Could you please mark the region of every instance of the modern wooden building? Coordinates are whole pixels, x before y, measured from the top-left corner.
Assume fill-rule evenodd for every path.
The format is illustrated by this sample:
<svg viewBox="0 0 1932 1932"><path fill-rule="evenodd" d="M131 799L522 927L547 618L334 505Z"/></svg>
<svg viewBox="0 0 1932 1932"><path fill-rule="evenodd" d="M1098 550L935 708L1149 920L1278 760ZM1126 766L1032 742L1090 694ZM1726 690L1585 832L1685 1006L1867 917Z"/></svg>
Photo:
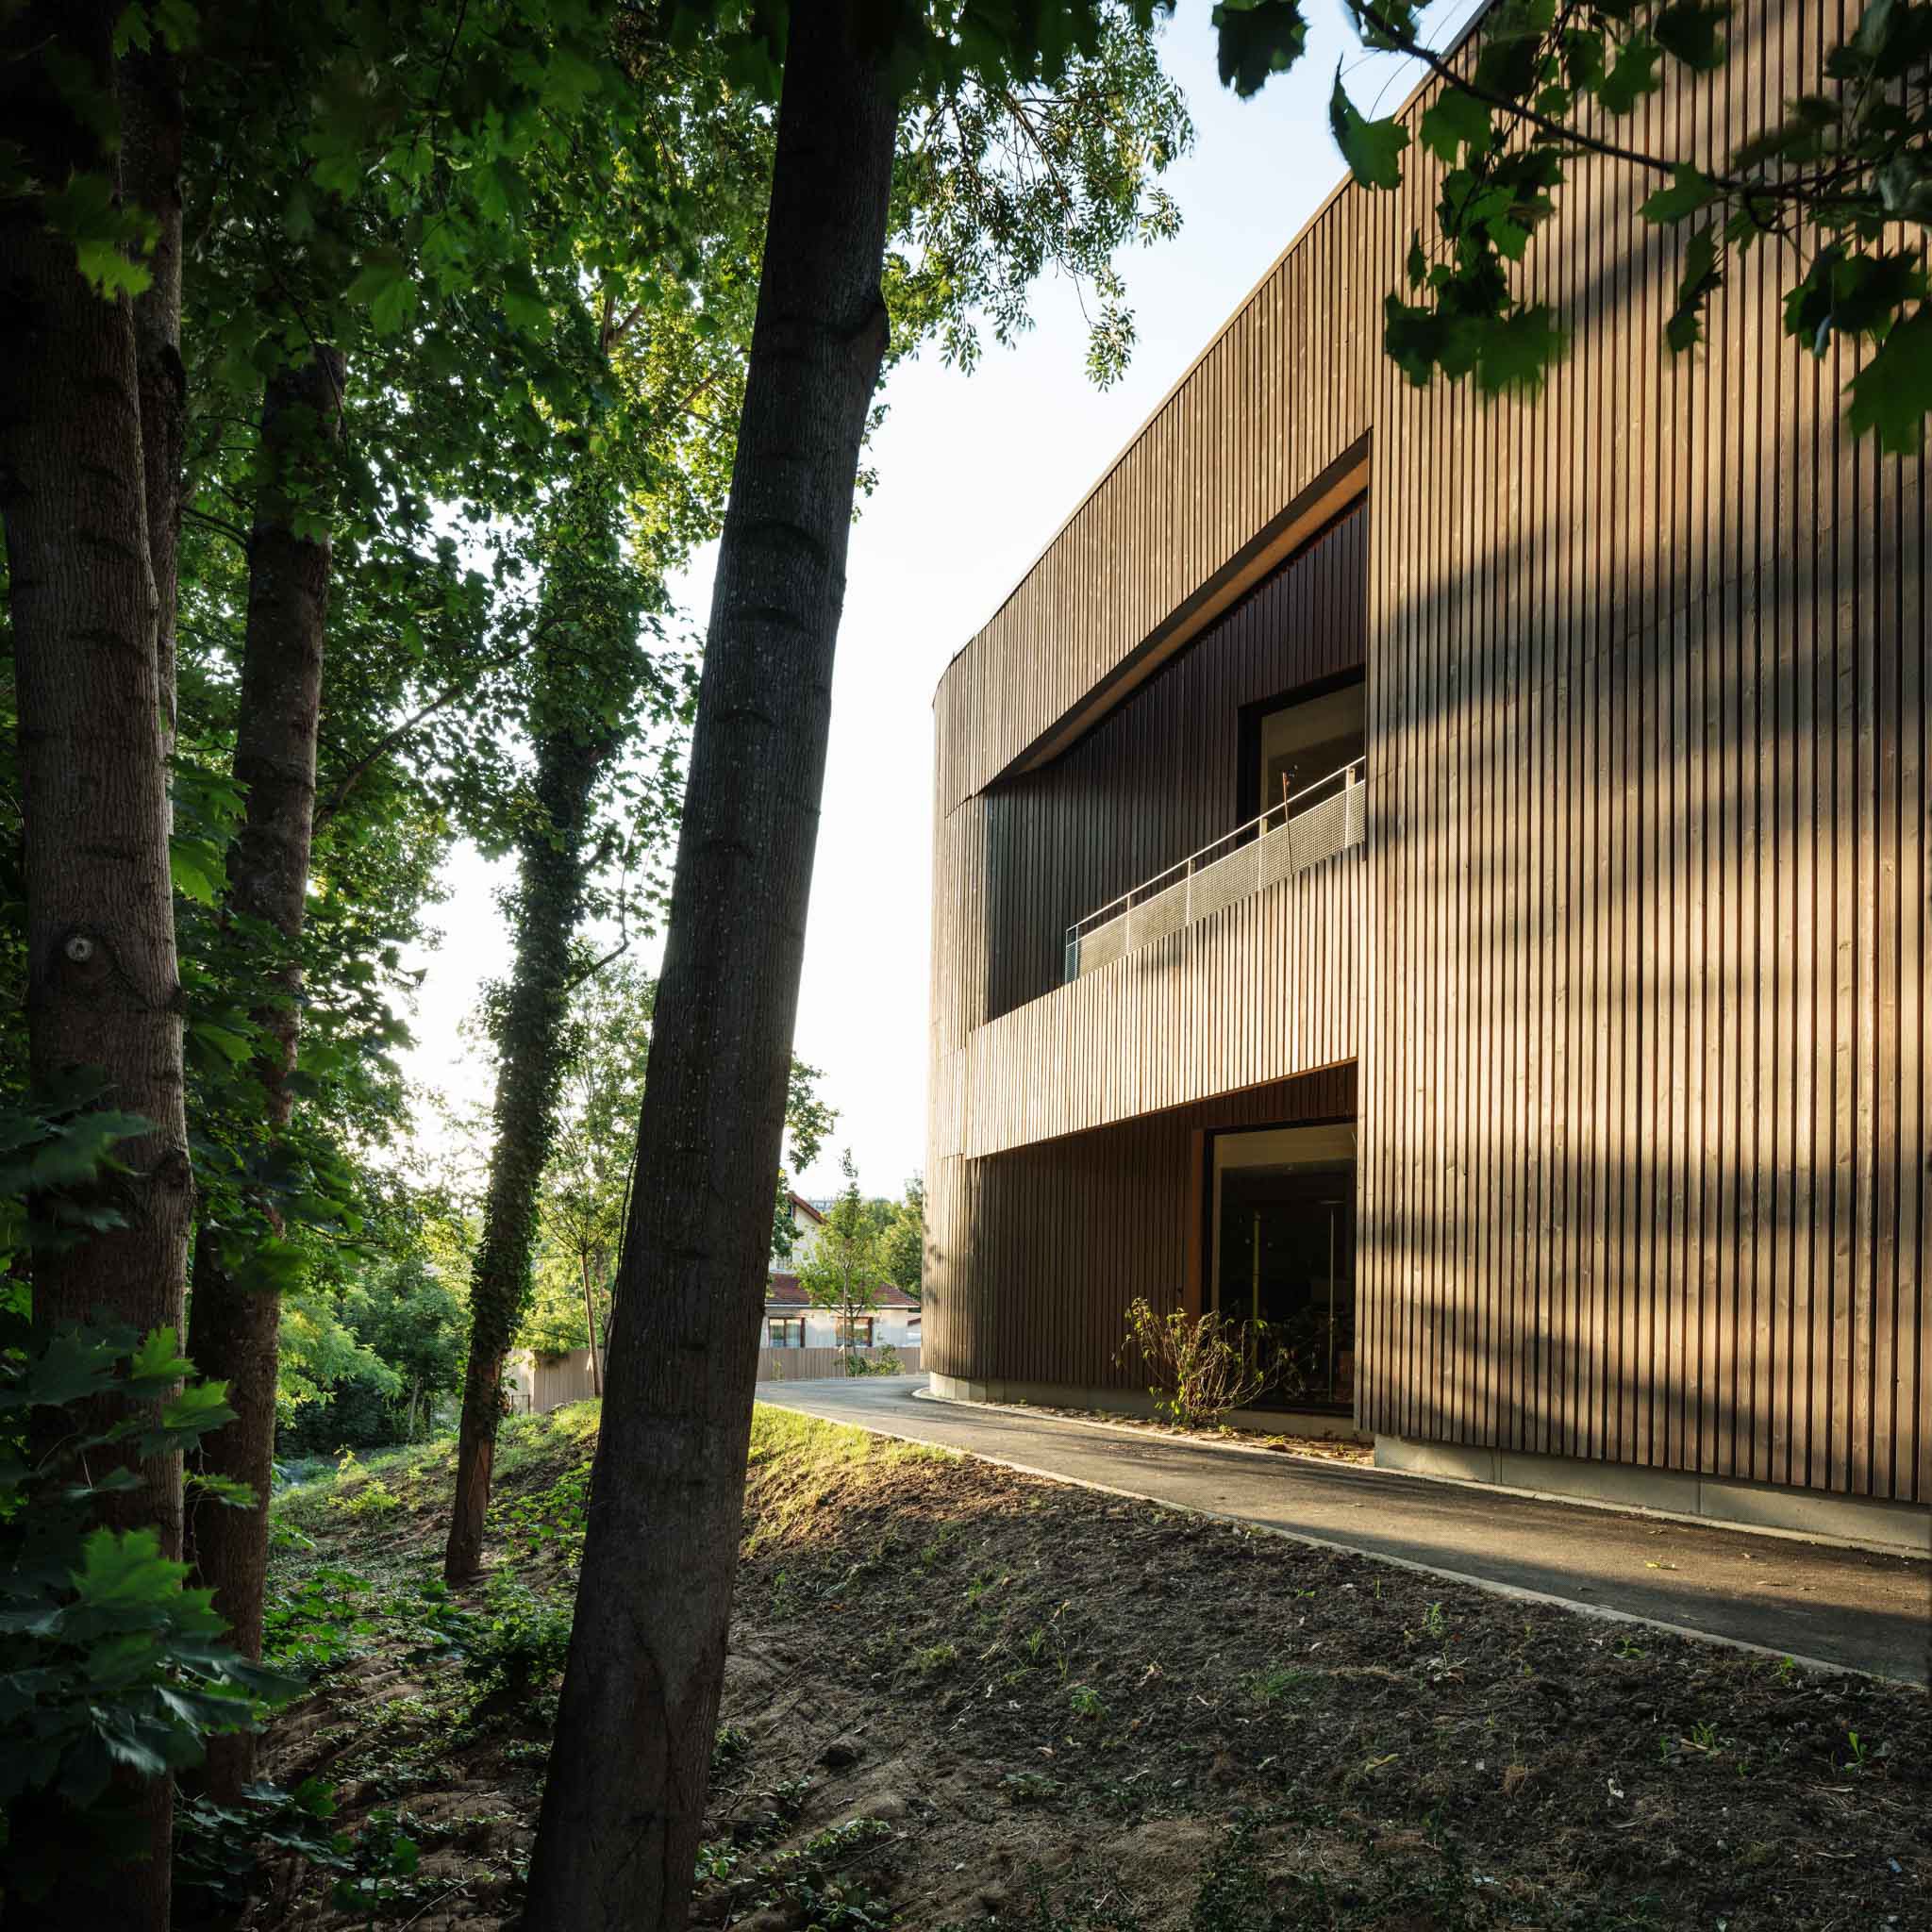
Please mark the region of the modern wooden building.
<svg viewBox="0 0 1932 1932"><path fill-rule="evenodd" d="M1381 304L1437 197L1436 167L1412 144L1401 193L1333 193L946 671L938 692L925 1365L958 1395L1079 1390L1126 1401L1139 1379L1117 1360L1129 1302L1260 1313L1301 1339L1300 1397L1374 1435L1384 1461L1701 1512L1923 1542L1932 1502L1932 1308L1926 1304L1927 840L1924 463L1882 457L1843 428L1844 356L1815 362L1780 333L1780 258L1762 248L1733 263L1695 357L1663 352L1681 239L1635 218L1651 183L1613 164L1581 163L1527 265L1575 341L1540 400L1486 403L1466 386L1410 389L1381 349ZM1724 152L1814 76L1838 10L1794 3L1744 7L1725 72L1658 94L1622 126L1638 144Z"/></svg>

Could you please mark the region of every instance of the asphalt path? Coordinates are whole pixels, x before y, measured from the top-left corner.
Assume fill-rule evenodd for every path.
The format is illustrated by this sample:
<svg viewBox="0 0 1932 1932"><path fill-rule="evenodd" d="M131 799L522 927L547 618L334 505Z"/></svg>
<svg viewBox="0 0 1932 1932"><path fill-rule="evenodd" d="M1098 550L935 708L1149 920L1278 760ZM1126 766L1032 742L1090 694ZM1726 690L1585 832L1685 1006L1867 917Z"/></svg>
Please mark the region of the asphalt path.
<svg viewBox="0 0 1932 1932"><path fill-rule="evenodd" d="M952 1448L1038 1474L1219 1516L1466 1581L1797 1657L1925 1684L1932 1674L1932 1561L1509 1493L1480 1486L1213 1444L1197 1444L1007 1408L931 1399L922 1375L758 1385L762 1402L886 1434Z"/></svg>

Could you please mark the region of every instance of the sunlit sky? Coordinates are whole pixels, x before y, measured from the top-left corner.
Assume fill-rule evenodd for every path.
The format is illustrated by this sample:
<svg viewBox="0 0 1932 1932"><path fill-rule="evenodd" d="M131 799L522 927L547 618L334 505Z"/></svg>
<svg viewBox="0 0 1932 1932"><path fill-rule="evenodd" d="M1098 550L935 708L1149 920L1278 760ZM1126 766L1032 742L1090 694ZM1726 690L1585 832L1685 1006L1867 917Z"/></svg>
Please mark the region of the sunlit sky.
<svg viewBox="0 0 1932 1932"><path fill-rule="evenodd" d="M991 345L971 377L927 355L894 371L884 394L890 412L869 453L880 479L854 528L834 689L832 736L795 1041L796 1052L824 1073L821 1091L841 1115L823 1158L800 1181L808 1195L834 1191L839 1149L851 1147L867 1192L895 1194L924 1163L933 691L948 659L995 610L1060 524L1340 178L1342 168L1327 130L1327 102L1339 58L1357 104L1388 112L1413 83L1401 63L1363 58L1338 0L1312 0L1309 51L1296 70L1244 104L1220 87L1206 0L1186 0L1164 36L1167 65L1185 90L1196 127L1196 146L1165 178L1185 218L1179 237L1123 260L1140 338L1128 375L1104 393L1085 378L1086 325L1075 291L1061 282L1039 288L1032 332L1012 351ZM465 1107L489 1100L490 1077L458 1032L484 980L508 972L510 944L493 892L508 874L464 847L447 866L448 901L435 917L443 942L413 962L425 971L406 1063L412 1078ZM714 552L705 552L674 589L699 621L708 608ZM1439 45L1473 8L1463 0L1432 25Z"/></svg>

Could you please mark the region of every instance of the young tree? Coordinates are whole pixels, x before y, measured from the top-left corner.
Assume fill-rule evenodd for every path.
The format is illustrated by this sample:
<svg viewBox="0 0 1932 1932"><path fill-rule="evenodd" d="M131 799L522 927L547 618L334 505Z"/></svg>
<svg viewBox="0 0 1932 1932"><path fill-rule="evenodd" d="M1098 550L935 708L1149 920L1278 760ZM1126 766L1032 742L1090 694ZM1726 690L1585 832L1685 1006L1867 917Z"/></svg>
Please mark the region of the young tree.
<svg viewBox="0 0 1932 1932"><path fill-rule="evenodd" d="M1088 8L1024 14L1025 32L975 13L973 32L843 0L814 0L792 8L753 341L711 615L611 1343L588 1534L557 1739L532 1868L526 1923L536 1932L682 1925L702 1822L741 1523L760 1310L827 727L829 690L858 458L889 339L884 273L903 91L925 83L942 108L970 98L983 125L1003 125L991 105L1069 75L1074 50L1100 44L1100 19ZM1001 263L1021 289L1092 207L1110 231L1129 233L1166 149L1143 140L1148 91L1123 84L1124 62L1065 151L1077 158L1130 128L1094 196L1000 197L997 169L964 169L949 181L954 240L980 221L977 275Z"/></svg>
<svg viewBox="0 0 1932 1932"><path fill-rule="evenodd" d="M540 1201L541 1226L551 1246L573 1269L580 1286L593 1393L601 1393L600 1348L608 1326L598 1319L597 1291L605 1288L621 1235L650 1035L654 984L633 961L620 958L585 979L573 995L566 1044L570 1055L551 1164L543 1179Z"/></svg>
<svg viewBox="0 0 1932 1932"><path fill-rule="evenodd" d="M882 1236L887 1274L895 1285L917 1300L920 1295L923 1274L924 1238L924 1191L922 1175L915 1174L907 1181L904 1198L895 1208Z"/></svg>
<svg viewBox="0 0 1932 1932"><path fill-rule="evenodd" d="M856 1166L848 1148L841 1157L841 1169L845 1182L828 1213L800 1274L800 1282L813 1307L835 1310L835 1340L848 1349L856 1345L857 1323L876 1308L882 1289L891 1283L884 1239L877 1218L860 1192Z"/></svg>

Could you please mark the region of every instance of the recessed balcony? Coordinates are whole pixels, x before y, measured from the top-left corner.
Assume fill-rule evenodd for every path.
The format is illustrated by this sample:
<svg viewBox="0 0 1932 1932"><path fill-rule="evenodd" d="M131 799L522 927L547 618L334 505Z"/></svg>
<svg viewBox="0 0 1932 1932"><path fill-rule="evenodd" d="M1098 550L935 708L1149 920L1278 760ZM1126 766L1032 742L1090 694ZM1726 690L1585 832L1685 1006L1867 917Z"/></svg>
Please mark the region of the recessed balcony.
<svg viewBox="0 0 1932 1932"><path fill-rule="evenodd" d="M1138 949L1365 841L1365 759L1357 758L1070 925L1066 931L1064 982L1075 981Z"/></svg>

